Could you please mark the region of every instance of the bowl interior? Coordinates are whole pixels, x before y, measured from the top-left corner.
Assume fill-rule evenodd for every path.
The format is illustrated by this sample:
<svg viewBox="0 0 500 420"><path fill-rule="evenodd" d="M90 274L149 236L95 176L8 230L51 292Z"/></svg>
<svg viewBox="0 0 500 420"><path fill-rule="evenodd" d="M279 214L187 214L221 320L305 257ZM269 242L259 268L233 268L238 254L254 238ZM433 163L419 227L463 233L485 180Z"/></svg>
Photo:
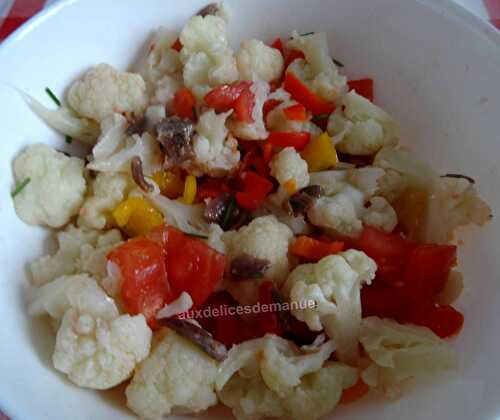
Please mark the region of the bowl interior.
<svg viewBox="0 0 500 420"><path fill-rule="evenodd" d="M500 137L497 124L500 107L500 36L486 25L447 1L414 0L402 2L398 0L282 0L245 2L235 0L227 2L232 10L230 32L235 48L240 40L254 37L268 42L277 36L287 37L293 29L303 32L322 30L328 32L332 54L345 65L344 72L351 77L371 76L376 82L376 100L401 122L404 143L442 172L464 173L474 178L481 193L495 210L500 208L499 170ZM50 130L32 114L12 87L18 87L49 105L44 89L47 85L60 96L71 80L86 68L100 62L107 62L124 69L133 61L153 29L160 25L179 30L188 17L207 2L198 0L171 3L158 0L121 0L119 8L112 0L68 0L48 10L4 43L0 50L0 79L2 140L0 144L0 267L0 315L3 325L0 331L1 360L0 405L15 419L104 419L113 417L128 418L119 389L101 393L76 388L52 369L50 360L53 344L48 327L43 320L31 320L26 316L23 286L26 282L26 263L51 247L48 231L24 225L15 215L10 197L12 187L11 164L13 157L28 143L46 142L60 149L71 149L61 136ZM464 244L460 249L460 267L465 276L466 288L458 304L465 314L465 328L454 344L460 355L461 365L458 373L414 389L397 401L389 403L373 395L357 404L338 408L334 418L352 419L368 416L372 419L403 418L410 420L428 418L429 413L440 419L487 419L500 415L500 401L496 395L500 385L500 368L495 362L500 339L495 333L500 293L499 225L495 218L486 228L463 231ZM202 418L220 418L220 412L216 411Z"/></svg>

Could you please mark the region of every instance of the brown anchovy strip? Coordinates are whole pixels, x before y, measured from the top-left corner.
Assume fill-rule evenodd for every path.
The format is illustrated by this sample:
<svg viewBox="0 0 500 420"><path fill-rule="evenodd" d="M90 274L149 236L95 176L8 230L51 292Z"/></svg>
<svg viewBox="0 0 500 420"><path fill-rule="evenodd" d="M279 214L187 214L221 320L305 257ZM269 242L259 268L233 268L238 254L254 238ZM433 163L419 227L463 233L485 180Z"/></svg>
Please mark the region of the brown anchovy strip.
<svg viewBox="0 0 500 420"><path fill-rule="evenodd" d="M278 319L283 331L287 332L290 328L290 319L291 315L290 315L289 311L278 310ZM279 292L276 287L271 288L271 293L272 301L273 303L277 303L281 308L283 304L283 300Z"/></svg>
<svg viewBox="0 0 500 420"><path fill-rule="evenodd" d="M472 178L468 176L460 174L446 174L441 176L443 179L444 177L451 178L458 178L465 179L471 183L471 184L475 184L475 180Z"/></svg>
<svg viewBox="0 0 500 420"><path fill-rule="evenodd" d="M192 121L186 118L182 118L175 116L170 116L163 119L155 126L155 130L158 140L165 150L171 164L176 165L190 159L194 154L192 146L192 138L194 134L194 126Z"/></svg>
<svg viewBox="0 0 500 420"><path fill-rule="evenodd" d="M216 340L204 329L186 320L175 318L168 319L159 319L158 322L172 329L185 338L197 345L211 357L220 362L224 360L227 356L227 350L224 344Z"/></svg>
<svg viewBox="0 0 500 420"><path fill-rule="evenodd" d="M134 134L141 134L144 132L145 126L145 119L142 119L138 120L134 120L130 123L129 124L126 130L126 136L130 136Z"/></svg>
<svg viewBox="0 0 500 420"><path fill-rule="evenodd" d="M197 14L198 15L204 17L208 15L214 15L218 12L219 8L217 4L215 3L211 3L201 9Z"/></svg>
<svg viewBox="0 0 500 420"><path fill-rule="evenodd" d="M146 181L143 171L142 162L139 156L134 156L131 161L131 168L132 176L136 184L145 192L150 192L154 190L154 186Z"/></svg>
<svg viewBox="0 0 500 420"><path fill-rule="evenodd" d="M214 223L221 224L228 206L230 198L230 194L225 192L214 198L210 200L207 204L205 208L204 215L205 220L210 223Z"/></svg>
<svg viewBox="0 0 500 420"><path fill-rule="evenodd" d="M247 279L252 278L261 278L266 270L270 267L270 261L266 259L257 258L245 253L244 253L237 256L231 261L230 272L233 276Z"/></svg>
<svg viewBox="0 0 500 420"><path fill-rule="evenodd" d="M318 185L312 185L302 189L298 192L292 195L286 203L285 205L285 209L290 215L297 216L306 212L314 203L315 199L319 198L323 194L322 188Z"/></svg>

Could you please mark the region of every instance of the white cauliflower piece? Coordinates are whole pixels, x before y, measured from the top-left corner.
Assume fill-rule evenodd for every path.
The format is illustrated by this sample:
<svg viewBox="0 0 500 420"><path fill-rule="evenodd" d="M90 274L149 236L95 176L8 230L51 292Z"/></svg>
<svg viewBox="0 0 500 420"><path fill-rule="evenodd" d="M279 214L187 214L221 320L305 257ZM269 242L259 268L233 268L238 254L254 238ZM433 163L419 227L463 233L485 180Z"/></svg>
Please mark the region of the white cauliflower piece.
<svg viewBox="0 0 500 420"><path fill-rule="evenodd" d="M344 111L339 108L330 115L327 130L335 139L337 149L342 152L354 155L372 155L376 153L385 146L397 144L398 126L394 119L386 112L353 90L346 94L342 100Z"/></svg>
<svg viewBox="0 0 500 420"><path fill-rule="evenodd" d="M332 341L325 343L310 353L302 353L290 342L275 336L268 335L263 338L247 341L231 349L226 360L221 364L216 384L219 397L224 404L232 408L234 416L238 419L256 419L272 417L314 420L330 412L338 403L343 389L354 385L358 377L356 369L337 363L325 362L334 350L334 345Z"/></svg>
<svg viewBox="0 0 500 420"><path fill-rule="evenodd" d="M155 89L154 97L152 99L152 103L159 104L164 106L170 104L176 93L179 89L183 87L182 77L176 77L167 75L162 78L156 82Z"/></svg>
<svg viewBox="0 0 500 420"><path fill-rule="evenodd" d="M232 133L239 138L246 140L265 140L268 136L268 134L263 116L263 106L267 99L270 87L268 83L263 81L257 80L252 83L249 90L254 94L255 100L254 106L252 110L252 116L253 122L249 123L234 120L234 119L229 122L229 127Z"/></svg>
<svg viewBox="0 0 500 420"><path fill-rule="evenodd" d="M209 225L209 231L208 235L207 244L213 249L217 251L222 254L226 254L226 246L222 239L224 232L218 224L213 223Z"/></svg>
<svg viewBox="0 0 500 420"><path fill-rule="evenodd" d="M120 114L114 113L104 118L101 122L101 133L95 145L92 150L93 159L99 161L107 158L117 151L123 142L126 136L126 132L129 125L125 117Z"/></svg>
<svg viewBox="0 0 500 420"><path fill-rule="evenodd" d="M448 370L456 367L456 356L451 347L446 341L442 340L427 328L413 325L402 325L392 320L369 317L362 320L359 339L363 347L373 364L362 375L363 379L371 386L379 387L389 395L397 394L398 386L401 382L410 378L415 378L433 374L443 370Z"/></svg>
<svg viewBox="0 0 500 420"><path fill-rule="evenodd" d="M367 166L359 168L347 170L346 175L346 181L350 183L350 184L364 193L366 197L371 197L378 194L380 187L380 182L385 175L386 175L386 171L381 168Z"/></svg>
<svg viewBox="0 0 500 420"><path fill-rule="evenodd" d="M97 175L91 186L91 193L87 198L80 210L78 221L78 226L83 228L94 229L103 229L111 224L111 213L122 200L124 200L135 184L128 174L118 173L110 173L102 172Z"/></svg>
<svg viewBox="0 0 500 420"><path fill-rule="evenodd" d="M313 301L317 304L313 307L309 305L302 309L292 309L292 314L298 319L306 323L312 331L325 330L329 337L333 338L337 346L337 350L340 360L350 363L354 363L358 355L357 345L361 318L360 290L363 284L369 284L374 277L377 267L374 261L361 251L349 250L339 254L325 257L317 263L300 265L291 272L285 285L285 290L288 294L291 302L297 303Z"/></svg>
<svg viewBox="0 0 500 420"><path fill-rule="evenodd" d="M276 49L268 46L258 39L244 40L240 45L240 49L236 55L237 64L241 80L262 80L268 82L279 79L283 71L284 64L282 54Z"/></svg>
<svg viewBox="0 0 500 420"><path fill-rule="evenodd" d="M288 273L289 268L288 253L289 246L293 237L293 233L289 227L280 222L273 216L265 216L254 219L250 224L241 228L237 231L230 231L225 233L222 238L226 245L227 249L227 255L230 260L244 253L245 253L257 258L267 259L270 263L270 266L263 275L267 278L278 284L282 283L285 279Z"/></svg>
<svg viewBox="0 0 500 420"><path fill-rule="evenodd" d="M373 197L368 202L369 205L362 214L361 218L364 224L375 227L386 232L392 232L398 223L397 215L395 211L386 199L382 197Z"/></svg>
<svg viewBox="0 0 500 420"><path fill-rule="evenodd" d="M86 182L84 176L84 160L74 157L69 157L44 144L35 144L29 146L14 160L13 169L16 185L27 182L25 186L13 199L17 215L26 223L33 225L44 225L56 228L60 227L69 222L70 218L76 214L83 202L86 189Z"/></svg>
<svg viewBox="0 0 500 420"><path fill-rule="evenodd" d="M52 359L56 369L67 374L69 379L79 386L95 389L109 389L119 384L129 378L133 372L136 364L145 359L149 353L152 333L145 320L143 315L132 316L124 315L112 320L103 319L75 309L70 309L65 314L57 334L55 349Z"/></svg>
<svg viewBox="0 0 500 420"><path fill-rule="evenodd" d="M297 102L292 100L285 100L267 114L266 122L267 128L271 131L298 132L309 132L312 138L318 137L322 133L321 129L310 121L310 114L307 114L307 119L304 121L291 120L287 118L283 110L286 108L297 104ZM267 98L275 98L280 100L281 94L275 95L276 91Z"/></svg>
<svg viewBox="0 0 500 420"><path fill-rule="evenodd" d="M218 403L214 390L218 364L194 344L170 330L164 329L157 336L150 355L138 368L131 382L126 389L127 406L142 418L155 419L171 414L172 409L179 409L185 412L196 413Z"/></svg>
<svg viewBox="0 0 500 420"><path fill-rule="evenodd" d="M232 83L238 79L238 71L233 52L228 43L226 22L220 16L207 15L206 17L194 16L187 22L180 34L180 40L183 47L180 54L181 61L184 65L183 73L184 83L200 101L208 91L212 88L221 84Z"/></svg>
<svg viewBox="0 0 500 420"><path fill-rule="evenodd" d="M79 274L77 275L63 276L35 290L33 294L29 309L30 315L42 315L46 313L56 320L60 320L69 309L73 308L81 312L107 320L111 320L118 317L119 313L114 301L99 287L94 279L85 274Z"/></svg>
<svg viewBox="0 0 500 420"><path fill-rule="evenodd" d="M236 139L230 135L225 123L232 111L220 114L216 114L213 109L209 109L200 116L195 128L197 133L194 137L193 142L194 159L183 162L182 167L186 169L189 173L199 176L206 174L215 177L220 177L226 175L237 166L240 160L240 155Z"/></svg>
<svg viewBox="0 0 500 420"><path fill-rule="evenodd" d="M72 109L82 116L88 118L100 121L112 113L131 113L137 116L142 116L147 105L148 99L145 82L142 77L138 74L123 72L118 71L108 64L100 64L86 72L82 79L73 83L68 92L67 100Z"/></svg>
<svg viewBox="0 0 500 420"><path fill-rule="evenodd" d="M151 133L155 126L165 118L166 118L166 111L165 106L161 105L149 105L145 112L145 123L146 129Z"/></svg>
<svg viewBox="0 0 500 420"><path fill-rule="evenodd" d="M338 70L331 57L325 32L317 32L313 34L305 36L300 36L296 33L292 34L292 39L288 43L288 47L292 49L297 49L303 52L305 56L305 60L301 59L295 59L286 70L291 72L309 87L315 93L327 101L336 102L347 89L347 81L346 77L339 74Z"/></svg>
<svg viewBox="0 0 500 420"><path fill-rule="evenodd" d="M85 230L79 229L70 224L64 231L57 232L58 251L53 255L47 255L38 258L30 264L30 269L32 277L32 284L39 286L45 284L63 275L67 275L79 273L89 273L100 281L106 274L106 263L105 256L110 250L121 242L122 238L119 230L111 230L102 234L96 230Z"/></svg>
<svg viewBox="0 0 500 420"><path fill-rule="evenodd" d="M151 93L154 88L156 82L166 75L172 75L178 73L182 70L182 65L179 58L179 52L171 47L177 39L177 34L163 27L159 27L153 36L147 48L146 53L139 62L136 70L144 79Z"/></svg>
<svg viewBox="0 0 500 420"><path fill-rule="evenodd" d="M296 189L299 190L309 185L309 176L307 163L293 147L286 147L273 157L270 163L271 175L278 180L278 181L282 186L292 179L295 183Z"/></svg>

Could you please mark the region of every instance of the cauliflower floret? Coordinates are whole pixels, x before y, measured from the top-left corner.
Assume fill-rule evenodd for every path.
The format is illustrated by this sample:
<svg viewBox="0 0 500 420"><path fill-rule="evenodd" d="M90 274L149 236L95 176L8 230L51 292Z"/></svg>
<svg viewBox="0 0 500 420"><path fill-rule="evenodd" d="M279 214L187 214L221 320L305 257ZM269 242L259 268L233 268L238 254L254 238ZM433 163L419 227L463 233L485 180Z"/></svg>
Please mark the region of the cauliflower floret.
<svg viewBox="0 0 500 420"><path fill-rule="evenodd" d="M149 132L153 132L154 127L163 120L166 116L166 110L164 105L149 105L145 112L145 127Z"/></svg>
<svg viewBox="0 0 500 420"><path fill-rule="evenodd" d="M382 197L373 197L368 201L369 207L363 212L361 217L364 224L375 227L387 232L392 232L398 223L397 215L395 211L386 199Z"/></svg>
<svg viewBox="0 0 500 420"><path fill-rule="evenodd" d="M288 251L290 243L293 237L293 233L288 226L281 223L273 216L265 216L254 219L250 224L241 228L237 231L230 231L225 233L222 238L226 245L227 249L227 254L230 260L240 255L245 253L257 258L266 259L270 262L269 268L265 271L264 276L278 284L285 280L289 270Z"/></svg>
<svg viewBox="0 0 500 420"><path fill-rule="evenodd" d="M170 414L173 408L192 413L199 412L217 403L217 399L214 390L218 364L194 344L170 330L164 329L157 336L150 355L138 368L130 384L126 389L127 405L142 418L151 419L156 419Z"/></svg>
<svg viewBox="0 0 500 420"><path fill-rule="evenodd" d="M78 225L79 227L91 229L103 229L111 223L111 213L116 207L128 194L134 185L133 181L129 175L121 173L108 173L104 172L98 174L91 186L91 193L84 203L79 212Z"/></svg>
<svg viewBox="0 0 500 420"><path fill-rule="evenodd" d="M371 197L377 194L380 188L379 183L381 179L385 176L385 172L382 168L370 167L365 167L347 170L346 177L346 181L350 183L350 184L364 193L366 197Z"/></svg>
<svg viewBox="0 0 500 420"><path fill-rule="evenodd" d="M152 93L156 82L166 75L171 75L181 72L182 66L179 57L179 52L171 47L177 39L177 34L163 27L159 27L152 38L148 46L146 54L139 62L136 70L144 79L148 87L149 92Z"/></svg>
<svg viewBox="0 0 500 420"><path fill-rule="evenodd" d="M273 157L270 163L271 175L278 180L278 181L282 186L291 180L295 182L296 189L299 190L309 185L309 179L308 166L306 161L302 159L302 158L293 147L286 147Z"/></svg>
<svg viewBox="0 0 500 420"><path fill-rule="evenodd" d="M96 389L108 389L117 385L129 378L133 372L136 364L145 359L149 353L152 334L142 314L134 316L124 315L112 320L103 319L75 309L69 309L64 316L57 335L55 349L52 359L56 369L67 374L70 380L79 386Z"/></svg>
<svg viewBox="0 0 500 420"><path fill-rule="evenodd" d="M269 82L279 79L283 70L283 58L281 53L276 49L268 46L259 40L251 39L242 42L236 58L241 80L262 80Z"/></svg>
<svg viewBox="0 0 500 420"><path fill-rule="evenodd" d="M397 144L398 127L396 123L390 115L367 99L358 94L353 90L346 94L342 100L344 111L339 108L330 116L327 129L329 134L334 136L337 149L342 152L354 155L371 155L376 153L385 146Z"/></svg>
<svg viewBox="0 0 500 420"><path fill-rule="evenodd" d="M222 240L222 236L224 232L221 227L217 224L214 223L209 225L209 232L208 236L207 243L211 248L217 251L222 254L226 254L226 245Z"/></svg>
<svg viewBox="0 0 500 420"><path fill-rule="evenodd" d="M183 87L182 77L176 77L167 75L162 78L156 82L155 92L152 101L155 104L159 104L164 106L169 104L174 97L176 92Z"/></svg>
<svg viewBox="0 0 500 420"><path fill-rule="evenodd" d="M94 317L110 320L118 317L119 313L114 301L99 287L94 279L85 274L63 276L35 290L29 308L30 315L42 315L46 313L59 321L69 309L74 308L80 312L84 312Z"/></svg>
<svg viewBox="0 0 500 420"><path fill-rule="evenodd" d="M363 347L373 364L362 374L363 380L371 386L382 388L389 396L397 394L400 382L408 379L437 373L442 370L453 369L456 365L456 356L451 347L446 341L442 340L427 328L413 325L402 325L392 320L373 317L363 318L359 338Z"/></svg>
<svg viewBox="0 0 500 420"><path fill-rule="evenodd" d="M267 82L257 80L252 83L250 90L254 95L255 100L252 112L252 116L253 122L249 123L237 121L233 119L228 123L232 133L239 138L246 140L265 140L268 136L268 134L263 117L263 106L267 98L270 88Z"/></svg>
<svg viewBox="0 0 500 420"><path fill-rule="evenodd" d="M294 60L286 70L291 72L303 82L314 92L325 100L333 102L337 101L340 97L347 89L347 77L339 75L338 70L331 57L325 32L317 32L313 34L305 36L300 36L296 33L293 34L292 39L288 43L288 48L301 50L305 56L305 60L301 59Z"/></svg>
<svg viewBox="0 0 500 420"><path fill-rule="evenodd" d="M200 117L196 127L197 134L193 137L193 143L194 159L183 162L182 167L186 169L189 173L199 176L206 174L215 177L225 176L239 164L240 156L236 139L230 135L225 123L232 111L216 115L213 109L204 112Z"/></svg>
<svg viewBox="0 0 500 420"><path fill-rule="evenodd" d="M289 120L283 111L284 109L297 104L297 102L292 100L284 100L283 102L273 109L267 114L266 121L267 128L271 131L296 132L309 132L312 138L318 137L322 133L321 129L309 120L309 114L307 114L307 119L304 121ZM268 98L274 98L280 100L281 94L275 95L277 91L274 91Z"/></svg>
<svg viewBox="0 0 500 420"><path fill-rule="evenodd" d="M206 17L194 16L185 25L180 35L180 40L183 47L180 54L181 61L184 65L183 74L185 84L200 101L211 88L221 84L232 83L238 79L238 71L233 52L228 43L226 22L220 16L207 15Z"/></svg>
<svg viewBox="0 0 500 420"><path fill-rule="evenodd" d="M111 230L102 234L96 230L85 230L79 229L70 224L65 230L57 233L58 250L53 256L47 255L38 258L30 264L30 268L33 284L40 286L49 282L63 275L67 275L79 273L89 273L100 281L106 274L106 263L105 256L110 250L121 242L122 238L119 230Z"/></svg>
<svg viewBox="0 0 500 420"><path fill-rule="evenodd" d="M142 116L147 105L148 100L145 83L142 77L138 74L123 72L118 71L108 64L100 64L87 72L82 79L73 83L68 92L67 99L69 104L78 114L84 117L100 121L110 114L115 113L131 113L137 116Z"/></svg>
<svg viewBox="0 0 500 420"><path fill-rule="evenodd" d="M330 412L338 403L343 389L354 385L358 377L356 369L337 363L325 362L334 350L334 345L332 341L325 343L310 353L303 354L290 342L275 336L268 335L263 338L245 342L232 348L226 360L221 364L216 383L219 397L224 404L231 407L236 418L256 420L268 416L272 417L314 420Z"/></svg>
<svg viewBox="0 0 500 420"><path fill-rule="evenodd" d="M377 267L374 261L361 251L349 250L337 255L328 256L322 259L318 263L300 265L291 272L285 285L285 290L288 294L291 302L316 302L315 306L308 305L303 309L292 309L292 314L298 319L306 323L312 331L320 331L324 328L329 337L332 337L337 345L337 352L341 360L350 363L354 363L358 355L357 345L361 318L360 290L363 284L369 284L374 277Z"/></svg>
<svg viewBox="0 0 500 420"><path fill-rule="evenodd" d="M17 215L26 223L33 225L39 224L57 228L62 226L69 222L70 218L77 213L83 201L86 188L86 182L84 176L84 160L74 157L69 157L44 144L36 144L30 146L14 159L13 168L16 184L27 183L21 191L15 195L13 200Z"/></svg>

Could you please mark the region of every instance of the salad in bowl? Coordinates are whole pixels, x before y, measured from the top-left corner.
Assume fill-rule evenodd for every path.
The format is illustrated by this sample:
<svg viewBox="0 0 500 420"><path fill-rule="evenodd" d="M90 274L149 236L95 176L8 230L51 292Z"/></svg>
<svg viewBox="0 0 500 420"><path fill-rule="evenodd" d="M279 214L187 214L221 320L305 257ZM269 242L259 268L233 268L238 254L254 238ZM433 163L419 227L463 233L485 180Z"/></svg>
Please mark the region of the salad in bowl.
<svg viewBox="0 0 500 420"><path fill-rule="evenodd" d="M154 419L177 413L198 413L220 403L230 408L237 419L279 418L316 419L328 414L340 403L354 402L371 391L397 398L410 380L456 367L451 338L460 332L465 317L451 305L459 297L464 281L459 271L454 231L463 225L483 225L492 217L490 207L479 197L474 180L464 174L443 174L429 167L401 144L398 122L377 104L373 79L346 80L338 57L332 58L325 32L291 33L290 39L245 40L235 52L228 42L226 8L211 4L187 21L180 33L159 27L139 62L126 72L104 63L94 65L70 85L62 101L47 87L55 107L47 108L36 99L22 93L30 108L69 142L80 142L88 154L82 158L36 143L21 151L12 164L16 186L12 193L16 213L25 223L52 228L58 245L56 252L32 261L28 314L47 318L54 330L53 366L77 386L103 391L124 384L127 406L141 418Z"/></svg>

